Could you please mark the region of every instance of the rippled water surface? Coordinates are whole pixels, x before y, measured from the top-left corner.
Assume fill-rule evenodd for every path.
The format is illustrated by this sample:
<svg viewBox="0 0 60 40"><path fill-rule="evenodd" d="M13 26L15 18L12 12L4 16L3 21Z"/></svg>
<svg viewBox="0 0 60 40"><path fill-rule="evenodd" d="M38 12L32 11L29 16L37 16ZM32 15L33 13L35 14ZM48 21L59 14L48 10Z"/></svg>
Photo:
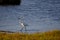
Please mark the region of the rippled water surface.
<svg viewBox="0 0 60 40"><path fill-rule="evenodd" d="M24 21L27 25L28 23L27 30L36 30L45 31L55 29L60 29L60 0L22 0L21 5L15 6L0 6L0 30L4 30L15 31L19 31L21 28L21 26L18 22L18 17L24 16L22 17L24 17Z"/></svg>

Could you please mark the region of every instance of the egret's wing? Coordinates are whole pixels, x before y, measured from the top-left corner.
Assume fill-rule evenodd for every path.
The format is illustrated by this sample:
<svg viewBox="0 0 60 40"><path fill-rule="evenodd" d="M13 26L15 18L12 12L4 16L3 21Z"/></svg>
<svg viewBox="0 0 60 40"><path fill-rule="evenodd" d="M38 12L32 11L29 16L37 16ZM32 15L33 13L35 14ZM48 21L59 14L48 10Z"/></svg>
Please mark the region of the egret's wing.
<svg viewBox="0 0 60 40"><path fill-rule="evenodd" d="M24 27L24 25L25 24L21 23L21 26Z"/></svg>

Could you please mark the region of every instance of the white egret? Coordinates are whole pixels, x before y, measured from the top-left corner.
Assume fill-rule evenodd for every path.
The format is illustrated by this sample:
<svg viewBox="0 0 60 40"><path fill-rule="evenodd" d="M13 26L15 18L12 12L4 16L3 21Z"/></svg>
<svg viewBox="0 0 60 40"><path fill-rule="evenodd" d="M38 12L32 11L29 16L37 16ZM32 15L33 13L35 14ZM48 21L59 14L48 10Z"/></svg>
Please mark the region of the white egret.
<svg viewBox="0 0 60 40"><path fill-rule="evenodd" d="M28 26L25 22L24 24L23 18L25 17L18 18L19 20L19 25L21 25L21 27L22 27L20 31L24 30L22 29L25 28L25 33L26 31L26 26Z"/></svg>

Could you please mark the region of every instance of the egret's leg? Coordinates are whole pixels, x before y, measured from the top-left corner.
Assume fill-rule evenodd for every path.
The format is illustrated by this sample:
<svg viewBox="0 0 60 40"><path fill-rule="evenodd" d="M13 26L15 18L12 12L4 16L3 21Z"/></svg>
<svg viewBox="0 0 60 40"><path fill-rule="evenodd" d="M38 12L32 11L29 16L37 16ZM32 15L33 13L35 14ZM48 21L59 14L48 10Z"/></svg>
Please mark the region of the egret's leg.
<svg viewBox="0 0 60 40"><path fill-rule="evenodd" d="M25 28L25 34L27 31L25 26Z"/></svg>
<svg viewBox="0 0 60 40"><path fill-rule="evenodd" d="M22 32L23 28L22 27L20 31Z"/></svg>

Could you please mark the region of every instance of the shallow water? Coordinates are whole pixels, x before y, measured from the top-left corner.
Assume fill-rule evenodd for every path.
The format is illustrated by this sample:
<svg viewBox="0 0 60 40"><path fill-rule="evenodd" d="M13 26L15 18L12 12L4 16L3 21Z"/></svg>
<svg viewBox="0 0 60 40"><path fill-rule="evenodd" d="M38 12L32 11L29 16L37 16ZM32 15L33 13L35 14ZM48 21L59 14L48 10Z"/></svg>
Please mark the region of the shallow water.
<svg viewBox="0 0 60 40"><path fill-rule="evenodd" d="M27 30L34 30L45 31L56 29L60 29L60 0L22 0L21 5L15 6L0 6L0 30L4 30L13 31L19 31L21 29L21 25L19 23L18 18L22 16L24 17L24 22L29 26L25 26L27 27ZM31 31L29 31L29 32L30 32Z"/></svg>

